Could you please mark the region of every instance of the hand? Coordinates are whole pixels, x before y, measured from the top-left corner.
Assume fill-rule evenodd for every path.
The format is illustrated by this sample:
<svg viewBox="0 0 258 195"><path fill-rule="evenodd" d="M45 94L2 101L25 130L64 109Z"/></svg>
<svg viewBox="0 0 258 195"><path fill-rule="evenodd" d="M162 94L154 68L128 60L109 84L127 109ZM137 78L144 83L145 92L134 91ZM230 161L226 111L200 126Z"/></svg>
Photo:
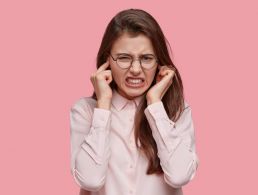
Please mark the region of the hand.
<svg viewBox="0 0 258 195"><path fill-rule="evenodd" d="M160 65L158 66L159 72L156 77L156 84L149 89L146 95L147 103L148 105L161 100L168 89L172 83L174 75L175 75L175 70L167 66L160 66Z"/></svg>
<svg viewBox="0 0 258 195"><path fill-rule="evenodd" d="M110 66L109 61L108 59L105 63L100 66L96 72L91 75L90 79L93 85L95 93L96 93L98 103L100 103L106 106L102 106L106 108L110 107L110 105L112 97L112 90L110 86L109 87L110 82L111 84L112 78L111 70L105 70Z"/></svg>

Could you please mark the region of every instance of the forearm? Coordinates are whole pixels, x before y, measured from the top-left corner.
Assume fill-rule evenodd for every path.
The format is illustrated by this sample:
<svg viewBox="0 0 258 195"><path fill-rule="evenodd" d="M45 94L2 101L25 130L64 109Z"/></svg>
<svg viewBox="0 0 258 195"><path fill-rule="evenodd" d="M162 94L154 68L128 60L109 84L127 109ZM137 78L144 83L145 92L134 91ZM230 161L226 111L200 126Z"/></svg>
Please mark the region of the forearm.
<svg viewBox="0 0 258 195"><path fill-rule="evenodd" d="M91 138L85 139L88 140L84 142L81 146L81 148L76 157L75 161L74 176L81 187L87 190L92 191L96 191L98 190L104 185L107 171L108 167L108 163L110 156L110 148L108 139L109 139L107 134L105 135L102 131L101 135L95 135L97 136L93 139ZM99 140L99 142L94 145L95 139Z"/></svg>
<svg viewBox="0 0 258 195"><path fill-rule="evenodd" d="M110 155L109 136L111 117L111 113L109 110L97 108L94 108L93 114L86 112L87 109L77 105L72 108L70 118L71 116L71 170L75 180L78 185L83 188L89 191L96 191L100 189L104 184L107 170L108 162Z"/></svg>
<svg viewBox="0 0 258 195"><path fill-rule="evenodd" d="M197 168L198 164L198 160L197 156L195 152L194 131L191 116L190 110L186 110L180 119L179 122L175 123L169 119L163 106L162 102L156 102L156 104L151 104L145 111L146 116L152 130L153 137L156 142L158 151L158 156L160 159L161 165L164 172L164 178L168 184L169 184L173 187L180 187L190 181L193 177Z"/></svg>

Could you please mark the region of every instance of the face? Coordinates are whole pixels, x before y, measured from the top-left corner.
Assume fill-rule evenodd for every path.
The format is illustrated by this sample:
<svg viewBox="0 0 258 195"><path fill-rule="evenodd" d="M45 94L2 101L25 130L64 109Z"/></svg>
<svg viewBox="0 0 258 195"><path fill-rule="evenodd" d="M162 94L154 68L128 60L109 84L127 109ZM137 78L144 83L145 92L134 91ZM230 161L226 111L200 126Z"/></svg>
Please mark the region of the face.
<svg viewBox="0 0 258 195"><path fill-rule="evenodd" d="M117 92L121 95L128 99L133 99L136 97L143 95L143 93L147 91L154 79L157 68L157 62L153 68L147 70L142 68L139 60L134 60L131 66L127 69L123 69L117 65L116 61L115 61L109 56L108 60L109 60L113 78L116 83L118 87ZM135 37L131 37L126 33L125 33L117 39L113 45L110 54L116 59L119 54L123 53L131 55L134 59L139 58L139 56L147 54L151 54L155 55L153 47L151 42L149 38L142 34Z"/></svg>

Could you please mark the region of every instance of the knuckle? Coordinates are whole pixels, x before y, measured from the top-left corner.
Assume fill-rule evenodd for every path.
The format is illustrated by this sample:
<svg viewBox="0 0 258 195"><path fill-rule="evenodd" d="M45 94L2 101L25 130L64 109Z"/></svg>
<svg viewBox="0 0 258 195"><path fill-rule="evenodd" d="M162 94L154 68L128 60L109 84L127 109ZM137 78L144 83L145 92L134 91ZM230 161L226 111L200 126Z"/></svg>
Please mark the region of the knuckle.
<svg viewBox="0 0 258 195"><path fill-rule="evenodd" d="M99 79L100 77L100 75L98 74L94 76L95 79Z"/></svg>

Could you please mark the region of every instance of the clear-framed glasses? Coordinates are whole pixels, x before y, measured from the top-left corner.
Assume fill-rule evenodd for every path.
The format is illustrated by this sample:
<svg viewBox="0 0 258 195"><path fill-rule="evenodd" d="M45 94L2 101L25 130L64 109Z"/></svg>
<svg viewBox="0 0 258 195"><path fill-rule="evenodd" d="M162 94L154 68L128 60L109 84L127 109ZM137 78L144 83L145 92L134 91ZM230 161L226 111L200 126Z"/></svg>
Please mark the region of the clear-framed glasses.
<svg viewBox="0 0 258 195"><path fill-rule="evenodd" d="M158 62L157 58L152 54L146 54L139 56L139 59L134 59L131 55L127 54L119 54L115 60L111 54L110 52L110 55L115 62L116 60L117 65L121 68L123 69L127 69L132 66L133 61L137 60L139 61L142 68L147 70L153 68Z"/></svg>

